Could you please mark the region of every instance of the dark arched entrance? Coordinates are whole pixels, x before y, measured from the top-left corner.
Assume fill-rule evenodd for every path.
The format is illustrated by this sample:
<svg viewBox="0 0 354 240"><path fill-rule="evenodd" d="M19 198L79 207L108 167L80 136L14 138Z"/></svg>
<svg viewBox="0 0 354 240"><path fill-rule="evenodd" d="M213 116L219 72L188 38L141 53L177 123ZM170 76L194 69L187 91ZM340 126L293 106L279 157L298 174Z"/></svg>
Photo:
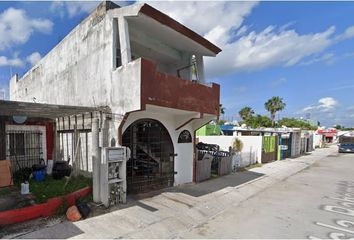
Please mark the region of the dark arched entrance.
<svg viewBox="0 0 354 240"><path fill-rule="evenodd" d="M128 193L137 193L146 192L163 188L173 186L174 176L174 150L172 141L166 128L158 121L150 119L141 119L131 124L125 131L122 137L122 142L123 146L129 147L131 151L131 157L127 163L127 189Z"/></svg>

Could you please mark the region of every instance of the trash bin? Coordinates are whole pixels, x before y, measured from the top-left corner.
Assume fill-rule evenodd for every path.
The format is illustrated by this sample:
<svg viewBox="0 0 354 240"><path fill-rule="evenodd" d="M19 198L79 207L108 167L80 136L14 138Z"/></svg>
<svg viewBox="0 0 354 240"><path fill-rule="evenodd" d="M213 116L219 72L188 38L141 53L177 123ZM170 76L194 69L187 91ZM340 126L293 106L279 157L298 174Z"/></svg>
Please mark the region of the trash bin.
<svg viewBox="0 0 354 240"><path fill-rule="evenodd" d="M32 171L33 169L32 175L33 173L33 179L38 182L44 181L45 177L46 170L46 166L44 165L38 164L36 164L32 166Z"/></svg>
<svg viewBox="0 0 354 240"><path fill-rule="evenodd" d="M65 177L66 176L70 176L71 170L72 170L70 165L69 165L67 161L55 161L53 166L52 173L52 177L55 179L61 179Z"/></svg>

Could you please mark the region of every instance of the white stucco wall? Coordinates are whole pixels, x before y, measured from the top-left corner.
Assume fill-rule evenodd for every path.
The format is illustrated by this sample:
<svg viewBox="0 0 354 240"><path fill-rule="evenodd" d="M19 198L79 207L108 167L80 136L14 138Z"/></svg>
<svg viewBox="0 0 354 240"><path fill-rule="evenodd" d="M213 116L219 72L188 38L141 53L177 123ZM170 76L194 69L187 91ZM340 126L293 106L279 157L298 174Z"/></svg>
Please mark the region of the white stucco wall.
<svg viewBox="0 0 354 240"><path fill-rule="evenodd" d="M193 138L193 133L192 129L191 124L188 124L182 128L176 131L176 116L168 114L159 113L153 112L144 112L139 112L131 113L127 119L122 130L123 133L132 123L139 119L148 118L152 119L157 120L163 124L169 133L174 146L174 151L177 155L174 160L174 169L177 174L175 174L174 183L176 185L185 183L189 183L193 181L193 143L178 143L178 138L180 133L184 130L188 130Z"/></svg>
<svg viewBox="0 0 354 240"><path fill-rule="evenodd" d="M15 100L28 101L32 102L35 96L36 102L45 103L75 105L91 106L108 105L111 96L109 82L111 79L110 71L112 64L112 33L111 29L112 21L106 17L96 24L97 19L93 16L80 24L53 49L42 59L17 83L13 78L10 85L10 99Z"/></svg>
<svg viewBox="0 0 354 240"><path fill-rule="evenodd" d="M323 140L323 135L315 134L313 136L313 147L315 148L317 147L321 147L322 145L322 141L323 143L322 138Z"/></svg>
<svg viewBox="0 0 354 240"><path fill-rule="evenodd" d="M301 132L294 132L293 131L291 141L292 139L291 146L291 157L296 157L300 155L301 153Z"/></svg>
<svg viewBox="0 0 354 240"><path fill-rule="evenodd" d="M84 106L107 106L111 107L113 115L109 128L109 140L113 137L117 139L118 127L125 113L139 110L141 106L141 59L132 61L123 66L116 68L114 54L115 50L114 41L117 41L117 31L113 18L122 18L122 14L126 16L136 16L139 9L138 5L111 10L105 15L99 16L92 14L81 23L41 60L21 79L12 78L10 82L10 100L33 102L34 98L37 103L43 103ZM200 127L215 116L206 115L201 119L193 121L176 131L179 126L192 117L199 117L199 113L191 112L180 118L174 111L158 113L148 112L132 112L124 125L125 129L131 123L138 119L145 118L150 118L158 120L168 129L174 145L174 151L178 154L175 160L175 185L193 181L193 143L177 144L179 133L184 130L189 130L192 136L196 126ZM181 66L189 62L187 57L182 59ZM170 69L160 64L166 71L175 72ZM197 68L202 69L202 57ZM126 53L130 50L127 45L127 49L120 50ZM127 36L126 43L130 42ZM118 31L121 37L122 31ZM174 41L180 41L177 37ZM167 27L162 25L161 29ZM181 39L186 38L182 35Z"/></svg>
<svg viewBox="0 0 354 240"><path fill-rule="evenodd" d="M117 22L124 21L123 14L135 14L139 6L114 9L103 15L92 14L77 26L56 46L20 79L13 77L10 81L10 100L55 104L83 106L110 106L113 113L122 114L140 109L141 79L141 60L137 59L117 68L115 61L116 44L120 45L118 32L122 36L122 23L118 27ZM170 62L169 64L156 61L161 70L176 75L176 68L184 67L190 63L191 54L175 50L182 56L180 61ZM144 51L151 51L149 43L146 39L140 39ZM190 79L190 71L181 72L183 78ZM127 49L121 49L122 55L131 50ZM129 42L131 36L127 36L122 41ZM162 47L155 44L153 49L158 49ZM143 37L149 31L140 33ZM167 42L166 49L172 49Z"/></svg>
<svg viewBox="0 0 354 240"><path fill-rule="evenodd" d="M238 137L230 136L199 136L198 138L199 142L201 142L211 144L215 144L219 145L222 150L227 152L232 145L235 139L236 138L241 140L243 144L243 148L241 152L242 161L246 163L241 163L241 165L249 165L256 162L261 163L262 151L262 136L236 136Z"/></svg>

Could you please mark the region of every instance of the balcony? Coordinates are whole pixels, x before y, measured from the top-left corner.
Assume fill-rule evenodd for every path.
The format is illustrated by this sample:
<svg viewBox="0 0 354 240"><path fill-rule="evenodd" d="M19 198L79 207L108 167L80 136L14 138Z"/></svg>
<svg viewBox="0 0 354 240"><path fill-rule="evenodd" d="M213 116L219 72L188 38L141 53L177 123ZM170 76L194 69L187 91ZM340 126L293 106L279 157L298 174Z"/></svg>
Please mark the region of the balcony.
<svg viewBox="0 0 354 240"><path fill-rule="evenodd" d="M156 63L143 58L141 58L141 108L144 110L147 104L195 112L206 114L219 115L220 85L213 83L209 86L192 81L183 79L158 71Z"/></svg>

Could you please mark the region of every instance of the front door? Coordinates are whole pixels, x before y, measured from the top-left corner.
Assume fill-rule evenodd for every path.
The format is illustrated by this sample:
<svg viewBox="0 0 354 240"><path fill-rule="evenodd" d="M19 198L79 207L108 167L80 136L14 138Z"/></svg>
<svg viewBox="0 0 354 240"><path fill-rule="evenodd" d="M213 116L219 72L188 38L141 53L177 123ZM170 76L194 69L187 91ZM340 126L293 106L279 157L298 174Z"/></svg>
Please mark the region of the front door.
<svg viewBox="0 0 354 240"><path fill-rule="evenodd" d="M172 141L166 128L158 121L150 119L143 119L135 122L128 127L124 133L122 140L123 146L129 147L131 151L131 156L127 163L127 189L128 193L141 193L173 186L174 178L174 150Z"/></svg>

